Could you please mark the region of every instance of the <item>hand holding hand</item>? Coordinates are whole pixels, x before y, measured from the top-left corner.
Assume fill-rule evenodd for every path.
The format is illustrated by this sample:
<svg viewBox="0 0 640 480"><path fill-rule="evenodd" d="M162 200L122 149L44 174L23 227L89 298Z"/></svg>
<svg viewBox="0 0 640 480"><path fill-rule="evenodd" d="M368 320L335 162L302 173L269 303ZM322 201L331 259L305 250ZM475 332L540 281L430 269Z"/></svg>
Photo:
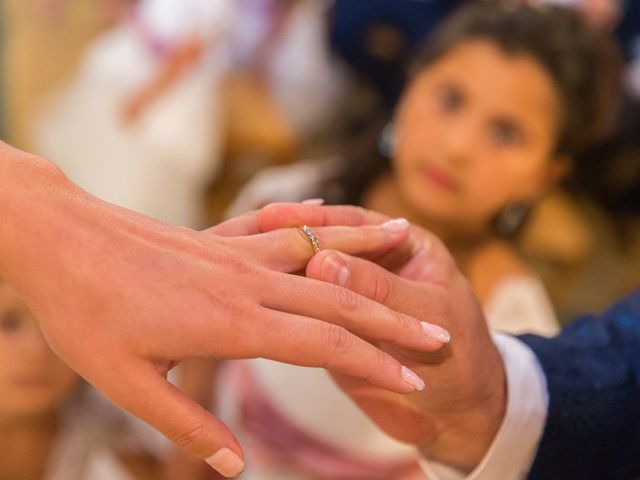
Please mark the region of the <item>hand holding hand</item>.
<svg viewBox="0 0 640 480"><path fill-rule="evenodd" d="M436 459L471 470L482 458L500 426L506 406L506 389L504 369L500 356L490 337L480 308L467 282L457 268L450 254L437 238L420 228L412 227L410 237L401 245L378 258L389 270L366 260L335 251L325 250L316 255L307 266L307 276L349 288L359 294L424 321L443 327L452 334L451 342L442 350L432 353L381 343L377 345L419 374L427 383L426 390L409 395L398 395L341 374L334 375L337 382L382 429L399 440L415 444ZM378 214L351 207L326 207L286 204L267 207L260 215L261 229L282 226L291 221L322 225L340 224L361 225L385 219ZM445 340L446 333L431 326L430 335L439 340Z"/></svg>

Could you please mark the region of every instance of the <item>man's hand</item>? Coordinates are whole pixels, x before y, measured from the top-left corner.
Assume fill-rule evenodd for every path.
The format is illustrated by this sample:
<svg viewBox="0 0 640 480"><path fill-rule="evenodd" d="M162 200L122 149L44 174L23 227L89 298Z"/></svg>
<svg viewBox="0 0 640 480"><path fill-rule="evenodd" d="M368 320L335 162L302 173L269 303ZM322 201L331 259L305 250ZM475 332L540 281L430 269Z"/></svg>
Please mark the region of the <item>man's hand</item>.
<svg viewBox="0 0 640 480"><path fill-rule="evenodd" d="M397 248L378 258L389 270L366 260L335 251L323 250L311 260L307 268L307 276L345 287L396 310L447 329L453 336L448 346L435 353L426 353L382 343L378 346L418 373L427 383L426 390L409 395L399 395L380 389L344 375L334 375L337 382L368 415L386 432L400 440L418 445L422 450L438 460L470 470L481 460L500 426L506 408L506 386L504 368L499 354L490 337L480 308L467 282L457 268L450 254L437 238L420 228L413 226L410 238ZM289 221L321 225L341 224L360 225L385 220L378 214L351 207L325 207L286 204L269 206L259 214L262 229L286 226ZM433 327L432 336L447 335Z"/></svg>

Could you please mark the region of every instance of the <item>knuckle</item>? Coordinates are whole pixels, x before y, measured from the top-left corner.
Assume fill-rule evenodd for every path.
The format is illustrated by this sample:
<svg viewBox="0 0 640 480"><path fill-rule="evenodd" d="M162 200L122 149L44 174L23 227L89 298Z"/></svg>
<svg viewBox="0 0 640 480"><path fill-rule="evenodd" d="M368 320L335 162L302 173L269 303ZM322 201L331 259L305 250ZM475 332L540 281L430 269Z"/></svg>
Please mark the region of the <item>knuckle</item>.
<svg viewBox="0 0 640 480"><path fill-rule="evenodd" d="M333 286L336 303L341 309L347 312L354 312L358 310L360 306L360 301L359 296L352 291L338 285L333 284Z"/></svg>
<svg viewBox="0 0 640 480"><path fill-rule="evenodd" d="M377 366L375 371L384 372L389 365L390 357L380 349L376 348L374 351L374 361Z"/></svg>
<svg viewBox="0 0 640 480"><path fill-rule="evenodd" d="M354 208L357 215L358 215L364 219L367 215L368 214L368 210L361 206L355 206Z"/></svg>
<svg viewBox="0 0 640 480"><path fill-rule="evenodd" d="M384 233L384 231L377 225L365 225L361 227L365 233L368 240L373 243L384 243L388 240L388 235Z"/></svg>
<svg viewBox="0 0 640 480"><path fill-rule="evenodd" d="M248 259L238 256L228 256L229 262L229 266L232 271L242 274L246 276L252 276L258 274L258 269L256 264L246 260Z"/></svg>
<svg viewBox="0 0 640 480"><path fill-rule="evenodd" d="M250 305L248 300L231 294L227 289L219 292L215 292L210 290L205 293L209 293L209 299L211 303L210 310L216 312L223 318L242 319L246 317Z"/></svg>
<svg viewBox="0 0 640 480"><path fill-rule="evenodd" d="M326 343L333 356L342 356L350 350L353 344L353 341L348 331L342 327L335 325L330 325L326 331Z"/></svg>
<svg viewBox="0 0 640 480"><path fill-rule="evenodd" d="M180 447L190 451L199 451L207 441L207 430L204 424L199 423L194 425L193 425L188 429L172 436L174 443Z"/></svg>
<svg viewBox="0 0 640 480"><path fill-rule="evenodd" d="M372 275L372 279L373 299L379 303L386 304L389 299L391 291L391 284L389 278L385 275L379 272Z"/></svg>
<svg viewBox="0 0 640 480"><path fill-rule="evenodd" d="M360 225L362 226L349 227L349 237L354 239L354 245L357 245L357 251L364 253L376 252L380 249L381 245L385 245L388 241L388 238L379 227L371 225Z"/></svg>
<svg viewBox="0 0 640 480"><path fill-rule="evenodd" d="M393 313L397 328L394 329L393 339L392 337L390 340L394 344L404 333L412 331L414 322L404 315L398 312L393 311Z"/></svg>
<svg viewBox="0 0 640 480"><path fill-rule="evenodd" d="M389 357L381 349L375 348L372 353L373 358L371 364L375 366L363 374L362 379L363 380L370 383L375 383L375 380L381 372L386 372L389 367Z"/></svg>
<svg viewBox="0 0 640 480"><path fill-rule="evenodd" d="M437 262L444 277L444 281L450 281L458 270L458 266L454 258L450 253L442 240L434 237L431 241L430 250L432 261Z"/></svg>

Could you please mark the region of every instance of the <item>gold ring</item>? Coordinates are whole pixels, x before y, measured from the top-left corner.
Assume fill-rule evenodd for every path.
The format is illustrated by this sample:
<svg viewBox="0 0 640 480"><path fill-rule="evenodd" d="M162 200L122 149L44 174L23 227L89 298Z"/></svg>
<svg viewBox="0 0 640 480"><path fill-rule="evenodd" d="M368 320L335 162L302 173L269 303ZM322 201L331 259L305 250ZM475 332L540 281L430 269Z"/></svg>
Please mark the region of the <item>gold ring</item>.
<svg viewBox="0 0 640 480"><path fill-rule="evenodd" d="M317 237L313 231L308 225L303 225L296 228L306 236L311 244L315 254L320 253L320 246Z"/></svg>

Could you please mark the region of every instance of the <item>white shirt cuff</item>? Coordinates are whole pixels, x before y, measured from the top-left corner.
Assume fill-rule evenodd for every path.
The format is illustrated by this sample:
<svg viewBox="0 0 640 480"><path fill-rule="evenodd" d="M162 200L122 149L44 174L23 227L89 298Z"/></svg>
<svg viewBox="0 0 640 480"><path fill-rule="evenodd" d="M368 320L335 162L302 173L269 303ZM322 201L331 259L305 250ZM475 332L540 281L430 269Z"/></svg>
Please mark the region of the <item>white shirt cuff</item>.
<svg viewBox="0 0 640 480"><path fill-rule="evenodd" d="M524 343L517 339L503 334L493 333L493 340L500 352L505 366L508 398L505 417L499 431L482 461L471 473L462 472L447 465L423 458L419 461L429 480L493 480L498 479L513 480L526 478L533 461L544 428L549 400L545 376L535 355Z"/></svg>

